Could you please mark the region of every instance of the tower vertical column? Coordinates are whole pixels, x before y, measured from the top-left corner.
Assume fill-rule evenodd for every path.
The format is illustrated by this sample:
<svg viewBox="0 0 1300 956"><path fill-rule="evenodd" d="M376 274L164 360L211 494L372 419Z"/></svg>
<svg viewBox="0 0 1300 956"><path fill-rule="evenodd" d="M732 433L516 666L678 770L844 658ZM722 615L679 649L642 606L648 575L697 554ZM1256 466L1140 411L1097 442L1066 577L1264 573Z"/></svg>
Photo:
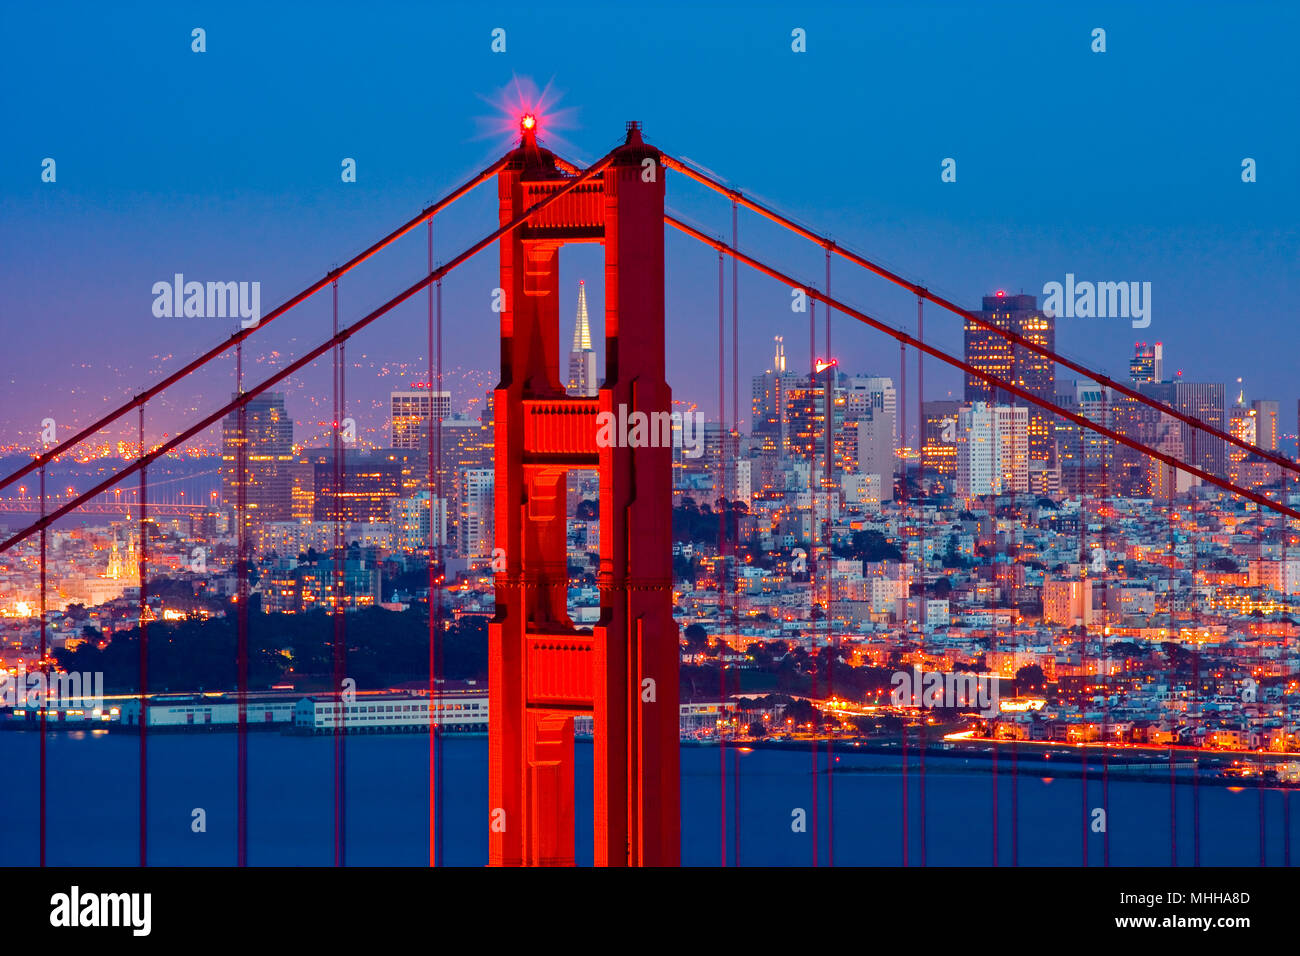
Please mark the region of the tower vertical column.
<svg viewBox="0 0 1300 956"><path fill-rule="evenodd" d="M567 614L567 563L565 525L566 469L526 463L525 402L564 396L559 379L558 240L537 239L520 227L500 243L500 276L505 305L501 313L501 379L495 392L495 547L505 560L496 577L497 614L489 625L490 815L489 861L494 865L572 864L574 856L573 823L573 722L529 706L528 633L572 631ZM560 175L534 143L525 143L498 177L500 223L508 223L531 205L527 184Z"/></svg>
<svg viewBox="0 0 1300 956"><path fill-rule="evenodd" d="M644 144L636 125L605 176L606 308L606 382L599 394L600 409L624 421L635 411L647 415L650 447L628 447L630 440L600 448L601 622L596 631L596 862L609 865L676 865L680 855L679 786L678 629L671 612L671 441L665 444L655 423L667 420L672 396L665 379L663 168L659 152Z"/></svg>

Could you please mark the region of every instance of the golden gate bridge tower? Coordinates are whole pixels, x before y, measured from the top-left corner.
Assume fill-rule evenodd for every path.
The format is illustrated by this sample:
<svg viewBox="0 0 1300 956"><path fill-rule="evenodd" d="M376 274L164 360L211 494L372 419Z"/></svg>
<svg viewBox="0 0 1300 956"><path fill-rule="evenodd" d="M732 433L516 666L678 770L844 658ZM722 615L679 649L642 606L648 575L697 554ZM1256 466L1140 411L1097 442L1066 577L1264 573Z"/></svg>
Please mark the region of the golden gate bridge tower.
<svg viewBox="0 0 1300 956"><path fill-rule="evenodd" d="M664 262L664 179L661 153L643 142L638 124L629 122L626 140L599 172L547 205L500 243L501 331L501 378L495 393L495 544L506 568L496 574L496 616L489 626L491 865L570 865L574 864L574 717L590 713L594 730L594 858L597 865L676 865L680 858L678 629L671 612L671 447L624 447L617 441L597 443L598 414L669 413L672 397L665 379ZM605 252L605 380L595 398L568 396L561 378L559 251L570 242L601 242ZM569 469L599 469L601 614L592 634L579 633L567 615L566 488ZM537 145L534 117L524 116L521 141L497 175L502 225L573 183L551 152Z"/></svg>

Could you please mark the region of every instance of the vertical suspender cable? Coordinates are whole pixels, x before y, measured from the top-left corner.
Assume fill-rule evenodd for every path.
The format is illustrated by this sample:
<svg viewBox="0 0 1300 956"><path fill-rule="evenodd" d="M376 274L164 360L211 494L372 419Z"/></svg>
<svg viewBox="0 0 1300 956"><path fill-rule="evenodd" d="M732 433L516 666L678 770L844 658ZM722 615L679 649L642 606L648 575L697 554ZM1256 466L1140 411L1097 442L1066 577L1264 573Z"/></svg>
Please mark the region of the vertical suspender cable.
<svg viewBox="0 0 1300 956"><path fill-rule="evenodd" d="M436 284L436 325L435 320L435 288L429 287L427 302L427 379L430 391L427 445L429 513L428 594L429 740L429 866L446 863L442 851L443 827L443 779L442 740L436 720L440 666L440 642L442 582L442 558L441 413L439 406L442 385L441 326L441 279ZM429 221L427 233L427 265L429 272L433 271L433 223Z"/></svg>
<svg viewBox="0 0 1300 956"><path fill-rule="evenodd" d="M140 605L139 642L140 698L141 702L139 754L140 830L140 866L147 866L147 801L148 789L147 766L148 688L147 581L147 467L141 467L139 478L139 493L140 503L138 565ZM139 455L142 460L146 452L144 437L144 425L145 407L142 403L139 408L138 425Z"/></svg>
<svg viewBox="0 0 1300 956"><path fill-rule="evenodd" d="M331 608L332 640L335 692L338 697L340 719L335 722L334 747L335 822L335 867L346 866L346 743L347 723L345 715L348 697L343 691L346 674L346 650L341 619L342 581L342 445L340 427L342 415L340 385L342 372L340 348L337 344L333 350L332 387L333 392L331 489L333 528ZM332 304L332 329L335 336L338 332L338 279L331 282Z"/></svg>
<svg viewBox="0 0 1300 956"><path fill-rule="evenodd" d="M827 370L826 426L824 478L828 498L827 519L827 547L833 545L830 512L830 500L834 492L834 462L833 449L834 411L834 386L837 366L831 365ZM834 699L833 672L838 644L834 636L834 575L827 578L826 620L827 624L827 652L828 656L826 690L828 696ZM827 861L829 866L834 866L834 737L833 730L827 744ZM828 302L825 311L825 343L827 364L832 363L831 320L832 311ZM825 251L825 272L826 294L831 296L831 255L828 247Z"/></svg>
<svg viewBox="0 0 1300 956"><path fill-rule="evenodd" d="M240 405L237 418L239 441L237 459L239 482L238 489L237 582L237 678L236 865L243 868L247 863L247 703L249 612L250 589L248 580L249 548L246 507L248 478L247 456L249 440L246 405ZM242 342L236 351L237 393L242 395Z"/></svg>
<svg viewBox="0 0 1300 956"><path fill-rule="evenodd" d="M726 430L725 367L725 266L723 254L718 252L718 376L719 440L716 476L718 497L725 502L725 443L722 436ZM719 655L718 662L720 689L719 723L717 730L720 764L720 829L722 866L728 866L727 791L727 755L725 739L726 702L727 697L725 651L727 646L720 633L717 635ZM719 507L719 535L718 558L715 568L715 583L719 596L719 624L725 628L726 589L725 580L726 532L726 507Z"/></svg>
<svg viewBox="0 0 1300 956"><path fill-rule="evenodd" d="M41 702L40 721L39 768L39 866L44 867L46 863L47 813L47 754L46 725L48 706L48 694ZM40 532L40 653L38 666L42 675L46 677L44 686L48 689L48 670L46 665L47 645L47 530L43 525ZM46 470L43 464L39 470L40 496L40 517L45 518L46 494L45 484Z"/></svg>
<svg viewBox="0 0 1300 956"><path fill-rule="evenodd" d="M739 452L739 377L738 373L739 351L738 328L738 261L732 258L732 385L733 413L731 425L731 436L728 447L735 447ZM731 782L733 803L731 817L733 832L732 844L733 864L739 867L739 840L740 826L739 809L740 791L739 766L740 752L733 747ZM733 634L739 634L739 577L738 566L730 572L729 585L731 592ZM733 506L729 501L726 510L728 525L734 522L735 536L732 541L733 561L739 560L739 516L733 514ZM733 248L738 248L738 205L733 197L732 208ZM735 460L728 462L733 487L738 488L736 471L739 454ZM737 673L737 690L739 690L739 673Z"/></svg>

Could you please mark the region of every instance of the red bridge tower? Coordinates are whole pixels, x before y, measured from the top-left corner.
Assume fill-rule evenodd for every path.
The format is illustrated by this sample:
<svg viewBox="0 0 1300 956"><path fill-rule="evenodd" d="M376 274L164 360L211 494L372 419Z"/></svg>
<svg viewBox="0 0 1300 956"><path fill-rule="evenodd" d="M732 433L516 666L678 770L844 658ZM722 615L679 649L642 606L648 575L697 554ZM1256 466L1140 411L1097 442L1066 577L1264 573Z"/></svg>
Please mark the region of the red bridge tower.
<svg viewBox="0 0 1300 956"><path fill-rule="evenodd" d="M664 268L664 170L659 151L643 143L637 123L630 123L625 143L602 171L551 204L501 241L501 380L495 392L495 541L507 569L496 576L496 615L490 626L490 862L494 865L572 865L574 861L574 716L593 714L595 855L596 865L678 865L680 853L678 629L671 612L671 447L629 447L597 442L598 414L669 413L672 397L665 379ZM560 377L558 250L567 242L601 242L605 248L605 380L595 399L567 396ZM578 633L567 614L566 491L568 469L600 469L600 620L590 635ZM533 118L524 118L522 141L498 176L501 221L504 225L570 181L549 151L537 145Z"/></svg>

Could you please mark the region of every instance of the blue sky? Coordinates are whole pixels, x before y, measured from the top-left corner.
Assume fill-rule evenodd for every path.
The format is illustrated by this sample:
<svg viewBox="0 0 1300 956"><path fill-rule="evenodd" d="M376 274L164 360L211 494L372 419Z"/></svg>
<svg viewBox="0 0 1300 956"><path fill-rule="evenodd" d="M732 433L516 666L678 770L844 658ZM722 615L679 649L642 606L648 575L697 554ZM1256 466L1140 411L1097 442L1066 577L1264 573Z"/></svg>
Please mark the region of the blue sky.
<svg viewBox="0 0 1300 956"><path fill-rule="evenodd" d="M178 272L199 280L259 280L266 311L504 152L510 140L488 134L503 91L518 81L552 88L568 125L542 129L543 141L582 161L601 156L637 118L650 140L970 308L996 288L1037 293L1069 272L1080 279L1152 282L1152 326L1137 333L1125 319L1060 319L1058 349L1122 378L1135 340L1163 341L1169 366L1196 380L1243 381L1247 396L1281 400L1283 432L1295 431L1300 187L1299 8L1290 4L1175 5L1023 4L627 4L536 8L510 4L322 4L24 5L7 10L0 60L6 132L0 143L0 356L0 444L31 441L41 417L80 424L232 331L232 321L153 317L151 285ZM668 237L670 381L677 395L716 413L717 257L676 234ZM489 302L497 257L486 251L444 285L447 365L457 407L494 383L497 327ZM349 404L365 435L380 437L385 393L416 375L375 377L379 365L424 366L424 301L403 305L349 346ZM784 333L792 365L807 364L807 317L790 314L788 291L765 278L741 275L741 401L751 374L767 367L773 335ZM426 252L423 232L343 280L342 320L354 320L421 276ZM257 335L249 365L253 379L326 337L331 319L324 294ZM742 213L741 246L794 274L821 281L821 252ZM834 289L854 305L892 322L915 324L915 305L905 292L835 265ZM234 363L224 364L150 411L153 435L228 399ZM845 370L898 375L893 342L838 316L835 349ZM448 258L494 227L491 186L437 221L434 257ZM669 177L669 206L715 234L730 229L728 205L678 177ZM328 407L327 364L293 382L289 407L307 438ZM579 278L586 278L598 329L601 295L599 249L565 252L566 341ZM927 309L927 337L960 352L960 320ZM960 393L959 378L927 359L927 399ZM340 182L342 158L357 159L357 183ZM1241 182L1242 158L1257 160L1258 182ZM957 159L957 182L940 182L943 158ZM42 158L57 160L57 182L41 183ZM206 29L207 52L191 52L192 28ZM807 53L791 52L793 28L806 30ZM506 53L491 52L492 29L506 29ZM1106 29L1106 53L1090 51L1095 27Z"/></svg>

